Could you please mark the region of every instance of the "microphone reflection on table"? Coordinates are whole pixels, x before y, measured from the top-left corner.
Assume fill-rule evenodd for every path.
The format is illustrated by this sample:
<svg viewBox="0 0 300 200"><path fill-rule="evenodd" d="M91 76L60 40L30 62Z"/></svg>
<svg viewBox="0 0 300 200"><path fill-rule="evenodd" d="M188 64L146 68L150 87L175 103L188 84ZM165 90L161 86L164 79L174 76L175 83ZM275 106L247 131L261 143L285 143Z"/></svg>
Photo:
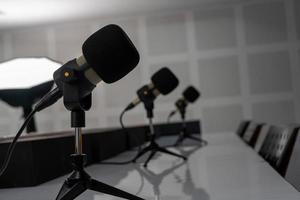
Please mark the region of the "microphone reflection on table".
<svg viewBox="0 0 300 200"><path fill-rule="evenodd" d="M145 180L152 185L153 192L156 200L167 198L163 193L162 195L163 182L168 178L169 182L171 177L175 177L170 181L175 181L183 184L182 189L184 193L185 193L187 197L191 197L192 200L209 200L209 195L205 190L201 188L197 188L192 179L189 162L182 162L182 161L178 163L173 162L171 166L162 170L161 172L157 173L153 172L153 171L146 168L141 167L141 165L133 165L134 169L139 173L143 180L145 182ZM185 147L176 149L183 155L188 157L202 147L200 145L192 148ZM176 173L177 169L181 175L184 165L186 168L185 177L183 178ZM145 184L143 183L137 195L145 189Z"/></svg>
<svg viewBox="0 0 300 200"><path fill-rule="evenodd" d="M186 177L182 178L174 171L174 177L177 181L178 183L182 183L183 185L183 191L187 196L191 197L191 200L200 200L198 199L205 200L209 200L210 198L207 192L202 188L196 187L195 183L193 181L193 177L191 174L190 164L188 161L185 166L186 166L185 176ZM189 157L190 156L202 147L201 146L197 146L192 148L185 147L177 148L181 154Z"/></svg>

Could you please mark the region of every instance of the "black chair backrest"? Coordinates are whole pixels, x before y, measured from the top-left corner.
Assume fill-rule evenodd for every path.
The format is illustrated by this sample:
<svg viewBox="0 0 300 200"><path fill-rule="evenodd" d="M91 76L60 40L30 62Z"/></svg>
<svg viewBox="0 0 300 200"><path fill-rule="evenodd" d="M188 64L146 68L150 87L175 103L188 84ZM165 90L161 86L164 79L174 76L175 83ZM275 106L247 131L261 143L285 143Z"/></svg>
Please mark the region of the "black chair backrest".
<svg viewBox="0 0 300 200"><path fill-rule="evenodd" d="M236 132L236 134L240 136L241 137L243 137L244 134L251 121L249 120L245 120L241 121Z"/></svg>
<svg viewBox="0 0 300 200"><path fill-rule="evenodd" d="M251 122L250 123L243 136L243 139L249 146L254 147L255 145L262 128L264 124L263 123Z"/></svg>
<svg viewBox="0 0 300 200"><path fill-rule="evenodd" d="M259 152L260 155L283 176L285 175L288 164L290 157L295 141L299 129L294 127L288 127L280 126L282 127L275 126L271 126Z"/></svg>
<svg viewBox="0 0 300 200"><path fill-rule="evenodd" d="M291 155L286 172L285 177L286 180L291 184L300 192L300 153L300 134L298 129L298 133L297 136L295 140L294 147L292 151Z"/></svg>
<svg viewBox="0 0 300 200"><path fill-rule="evenodd" d="M269 130L271 126L272 125L264 124L266 125L262 125L264 126L262 127L257 139L254 149L257 153L259 152L266 137L268 132L269 132Z"/></svg>

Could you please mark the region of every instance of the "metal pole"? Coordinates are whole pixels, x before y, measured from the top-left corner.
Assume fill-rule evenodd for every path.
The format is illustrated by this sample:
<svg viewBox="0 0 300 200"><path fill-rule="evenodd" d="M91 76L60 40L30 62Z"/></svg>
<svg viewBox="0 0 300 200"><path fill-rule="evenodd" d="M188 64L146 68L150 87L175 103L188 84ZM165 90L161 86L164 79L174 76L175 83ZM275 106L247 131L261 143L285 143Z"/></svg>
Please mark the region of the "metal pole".
<svg viewBox="0 0 300 200"><path fill-rule="evenodd" d="M149 118L149 122L150 134L153 136L155 134L154 129L152 118Z"/></svg>
<svg viewBox="0 0 300 200"><path fill-rule="evenodd" d="M81 127L75 127L75 153L79 155L82 155L83 151L82 153L82 131Z"/></svg>
<svg viewBox="0 0 300 200"><path fill-rule="evenodd" d="M186 122L185 118L182 118L182 122L183 128L186 128Z"/></svg>

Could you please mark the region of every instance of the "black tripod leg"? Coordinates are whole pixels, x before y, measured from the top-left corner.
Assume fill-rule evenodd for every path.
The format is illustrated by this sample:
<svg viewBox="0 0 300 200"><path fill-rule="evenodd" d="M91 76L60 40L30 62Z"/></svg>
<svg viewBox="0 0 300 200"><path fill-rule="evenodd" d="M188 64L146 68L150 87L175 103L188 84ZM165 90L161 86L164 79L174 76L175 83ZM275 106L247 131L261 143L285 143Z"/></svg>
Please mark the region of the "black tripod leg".
<svg viewBox="0 0 300 200"><path fill-rule="evenodd" d="M153 157L156 153L156 152L157 151L153 150L144 164L145 169L146 168L149 162Z"/></svg>
<svg viewBox="0 0 300 200"><path fill-rule="evenodd" d="M187 160L187 158L186 157L179 154L177 154L166 149L161 147L158 147L157 151L159 151L163 153L169 154L174 156L182 158L183 160Z"/></svg>
<svg viewBox="0 0 300 200"><path fill-rule="evenodd" d="M150 147L149 145L148 147L146 147L139 152L132 161L133 162L135 163L137 160L139 158L152 149Z"/></svg>
<svg viewBox="0 0 300 200"><path fill-rule="evenodd" d="M184 137L182 133L181 132L179 136L178 137L178 138L175 143L174 146L179 146L182 142L184 139Z"/></svg>
<svg viewBox="0 0 300 200"><path fill-rule="evenodd" d="M73 186L69 186L67 182L65 182L60 190L58 196L57 194L56 200L72 200L74 199L81 194L87 189L84 183L80 182L73 184L71 185Z"/></svg>
<svg viewBox="0 0 300 200"><path fill-rule="evenodd" d="M144 200L144 199L121 190L114 187L100 182L96 180L92 179L88 187L91 190L107 194L118 197L130 200Z"/></svg>

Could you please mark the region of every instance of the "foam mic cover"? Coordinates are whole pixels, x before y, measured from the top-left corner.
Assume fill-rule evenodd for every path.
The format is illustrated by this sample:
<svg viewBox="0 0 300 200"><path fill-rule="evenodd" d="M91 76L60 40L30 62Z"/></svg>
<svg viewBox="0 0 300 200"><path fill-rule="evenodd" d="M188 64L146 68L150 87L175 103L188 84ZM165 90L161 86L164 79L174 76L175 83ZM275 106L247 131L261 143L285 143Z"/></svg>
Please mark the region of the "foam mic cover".
<svg viewBox="0 0 300 200"><path fill-rule="evenodd" d="M151 78L151 80L154 86L161 94L165 95L169 93L175 89L178 86L179 82L179 81L173 72L166 67L164 67L157 71Z"/></svg>
<svg viewBox="0 0 300 200"><path fill-rule="evenodd" d="M200 95L200 94L196 88L192 86L190 86L186 88L183 93L184 98L189 102L192 103L196 101Z"/></svg>
<svg viewBox="0 0 300 200"><path fill-rule="evenodd" d="M82 47L82 51L88 65L93 68L102 80L107 83L112 83L120 79L128 74L132 70L133 70L139 61L139 54L136 48L127 35L119 26L111 24L104 27L99 30L90 36L84 43Z"/></svg>

